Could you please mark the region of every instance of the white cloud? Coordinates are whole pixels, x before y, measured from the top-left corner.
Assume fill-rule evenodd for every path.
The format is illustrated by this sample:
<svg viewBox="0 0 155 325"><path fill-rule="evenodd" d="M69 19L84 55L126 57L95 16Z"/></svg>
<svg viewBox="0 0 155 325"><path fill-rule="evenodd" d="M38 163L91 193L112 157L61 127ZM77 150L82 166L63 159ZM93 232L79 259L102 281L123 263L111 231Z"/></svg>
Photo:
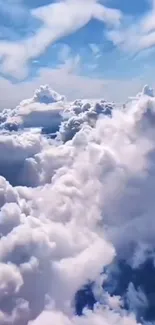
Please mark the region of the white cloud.
<svg viewBox="0 0 155 325"><path fill-rule="evenodd" d="M60 61L64 62L70 57L71 51L71 47L66 44L63 44L61 47L60 52L59 50L58 56Z"/></svg>
<svg viewBox="0 0 155 325"><path fill-rule="evenodd" d="M110 310L99 309L94 313L90 312L85 315L82 317L77 317L75 316L70 319L65 315L59 312L55 311L51 312L47 311L43 312L34 322L30 322L29 325L40 325L44 324L51 325L51 320L57 324L60 325L99 325L103 324L104 325L108 324L111 325L115 325L119 323L121 325L136 325L137 323L134 317L132 316L126 316L122 317L118 314L110 311Z"/></svg>
<svg viewBox="0 0 155 325"><path fill-rule="evenodd" d="M14 127L31 128L36 127L34 128L45 127L50 127L57 130L61 122L62 118L61 113L63 112L64 108L65 97L60 95L54 91L50 89L49 85L44 85L35 91L34 95L31 99L24 100L14 109L7 111L2 112L1 119L2 121L4 118L4 123L2 127L5 125Z"/></svg>
<svg viewBox="0 0 155 325"><path fill-rule="evenodd" d="M114 29L107 32L107 36L116 46L120 47L120 49L126 52L137 53L148 49L155 46L155 7L153 2L151 8L151 9L141 17L139 19L132 17L132 19L128 17L124 16L124 23L121 24L119 28Z"/></svg>
<svg viewBox="0 0 155 325"><path fill-rule="evenodd" d="M126 101L129 95L136 95L136 93L140 91L144 84L146 79L145 73L142 77L133 78L131 83L131 79L123 80L116 79L110 80L94 78L83 76L76 72L77 67L74 60L68 61L62 66L58 69L43 68L38 71L38 75L30 80L18 83L14 83L0 76L0 87L2 90L1 95L0 106L0 110L7 108L14 108L24 98L28 98L33 97L34 90L42 84L49 84L52 89L55 89L66 96L68 100L73 100L76 98L85 98L89 99L96 98L105 98L111 100L119 102ZM153 76L153 69L151 66L151 70L148 77L148 82L152 83L152 87L154 85Z"/></svg>
<svg viewBox="0 0 155 325"><path fill-rule="evenodd" d="M20 186L11 186L6 179L0 176L0 235L0 325L38 325L42 324L83 325L117 324L126 325L136 325L136 313L147 306L147 298L142 290L138 290L128 283L126 294L129 304L129 311L125 311L124 306L120 304L121 297L112 297L109 291L108 306L99 303L92 311L86 310L82 317L75 315L75 295L79 289L89 281L94 281L98 285L102 271L104 282L108 274L103 266L117 268L117 260L124 258L128 265L137 268L148 255L146 248L150 247L153 253L155 248L154 198L155 180L154 164L155 146L154 141L155 131L154 127L155 119L155 98L149 88L145 87L142 93L125 109L114 109L112 118L106 117L99 119L93 128L86 123L70 142L63 144L57 145L44 137L30 132L0 134L2 159L11 163L10 171L16 175L13 162L21 160L24 166L25 182L30 181L32 187ZM119 281L119 271L111 279L111 283ZM37 92L35 98L42 98L41 94ZM104 297L106 289L105 284L102 289Z"/></svg>
<svg viewBox="0 0 155 325"><path fill-rule="evenodd" d="M1 72L12 75L18 78L24 78L28 73L28 60L37 58L40 55L46 50L48 46L64 36L68 35L74 32L84 26L93 18L100 20L109 25L118 25L120 21L121 15L118 10L110 9L100 4L95 1L85 1L85 2L77 0L72 1L68 0L68 1L56 3L47 6L41 7L35 9L31 11L32 16L41 20L42 22L42 27L37 30L35 34L25 40L21 41L18 43L13 43L5 41L0 41L0 56L2 57ZM63 20L59 18L63 16Z"/></svg>
<svg viewBox="0 0 155 325"><path fill-rule="evenodd" d="M19 135L17 138L16 134L12 135L8 133L2 134L0 134L0 147L1 153L3 150L3 154L1 157L0 161L0 165L1 175L4 175L11 183L15 184L15 185L20 183L21 185L21 174L23 166L24 163L27 158L34 157L41 149L41 147L48 145L47 141L39 134L34 134L30 132L24 132L26 133ZM12 171L13 168L13 173Z"/></svg>
<svg viewBox="0 0 155 325"><path fill-rule="evenodd" d="M45 181L49 183L53 174L53 169L55 169L55 163L50 165L50 168L45 168L44 164L49 154L49 148L48 141L39 133L49 134L54 134L58 133L59 140L63 140L65 142L72 139L73 137L82 127L86 123L91 126L95 126L97 119L100 114L111 115L112 109L115 105L104 101L97 101L78 100L74 102L69 102L62 96L50 89L49 85L45 85L36 90L32 98L22 101L18 106L13 109L1 111L0 118L1 123L0 126L1 131L0 138L0 149L6 152L0 160L0 166L1 174L6 177L9 181L15 185L23 183L27 185L38 185ZM42 146L47 146L47 153L45 153L45 157L40 154ZM10 134L9 131L19 131L17 138L16 133ZM62 165L61 154L60 157L59 167ZM11 165L14 170L14 174L10 171ZM28 179L27 172L31 174L31 175ZM10 153L12 158L10 161L9 157Z"/></svg>
<svg viewBox="0 0 155 325"><path fill-rule="evenodd" d="M101 53L100 48L97 44L93 43L90 43L89 46L92 52L96 59L100 58L102 54Z"/></svg>

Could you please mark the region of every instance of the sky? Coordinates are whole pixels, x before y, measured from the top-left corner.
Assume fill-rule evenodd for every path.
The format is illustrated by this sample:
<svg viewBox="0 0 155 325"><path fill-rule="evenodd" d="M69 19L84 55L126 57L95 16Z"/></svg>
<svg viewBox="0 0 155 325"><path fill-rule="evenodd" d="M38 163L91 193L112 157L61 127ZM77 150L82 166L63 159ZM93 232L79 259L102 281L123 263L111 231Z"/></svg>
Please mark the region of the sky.
<svg viewBox="0 0 155 325"><path fill-rule="evenodd" d="M155 70L154 56L155 52L155 5L154 0L62 0L4 0L0 0L0 87L1 91L0 108L12 108L19 103L21 99L31 97L35 89L41 84L49 84L53 89L66 96L70 100L77 98L100 98L104 97L109 100L124 101L129 95L133 95L139 91L143 85L147 83L154 87L153 77Z"/></svg>
<svg viewBox="0 0 155 325"><path fill-rule="evenodd" d="M155 129L154 62L155 40L155 1L147 0L58 0L54 2L38 0L0 0L0 188L0 325L151 325L155 325L155 199Z"/></svg>

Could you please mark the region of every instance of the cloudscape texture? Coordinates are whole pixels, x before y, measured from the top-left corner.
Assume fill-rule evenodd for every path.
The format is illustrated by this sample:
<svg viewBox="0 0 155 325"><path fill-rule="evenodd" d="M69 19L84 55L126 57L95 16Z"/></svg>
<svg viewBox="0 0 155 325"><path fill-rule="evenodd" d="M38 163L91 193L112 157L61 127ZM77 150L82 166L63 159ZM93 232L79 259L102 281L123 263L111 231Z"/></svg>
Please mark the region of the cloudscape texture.
<svg viewBox="0 0 155 325"><path fill-rule="evenodd" d="M127 100L122 106L103 100L76 100L71 102L51 89L47 84L37 89L32 98L23 101L13 109L4 109L0 116L0 208L0 325L53 325L97 325L104 324L109 325L120 324L124 325L153 324L155 319L154 260L155 243L154 238L155 227L154 218L154 210L155 170L154 166L155 152L154 138L155 134L155 98L152 89L147 86L136 96Z"/></svg>
<svg viewBox="0 0 155 325"><path fill-rule="evenodd" d="M155 107L154 82L155 66L154 62L155 48L155 0L0 0L0 325L155 325Z"/></svg>
<svg viewBox="0 0 155 325"><path fill-rule="evenodd" d="M147 83L154 87L155 66L154 62L155 48L155 5L154 0L62 0L0 0L0 86L2 90L0 98L0 109L16 107L23 98L32 98L34 90L42 84L49 84L51 88L67 96L68 100L74 100L78 98L87 98L91 99L104 97L108 100L120 102L125 101L128 96L134 96L142 89L143 85Z"/></svg>

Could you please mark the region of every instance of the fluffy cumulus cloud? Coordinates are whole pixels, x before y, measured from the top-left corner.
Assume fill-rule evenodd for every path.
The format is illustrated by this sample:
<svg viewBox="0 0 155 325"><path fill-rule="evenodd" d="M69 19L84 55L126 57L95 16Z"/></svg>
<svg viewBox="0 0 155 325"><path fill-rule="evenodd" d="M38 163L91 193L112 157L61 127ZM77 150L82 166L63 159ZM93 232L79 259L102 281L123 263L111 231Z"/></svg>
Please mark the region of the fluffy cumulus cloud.
<svg viewBox="0 0 155 325"><path fill-rule="evenodd" d="M2 128L6 128L10 130L15 130L21 127L28 128L33 127L46 127L50 126L52 128L57 130L59 125L61 121L61 113L64 108L63 101L64 103L65 97L61 96L57 93L51 90L48 85L45 85L36 90L33 97L27 100L23 100L15 109L11 110L6 110L2 111L0 119L2 123Z"/></svg>
<svg viewBox="0 0 155 325"><path fill-rule="evenodd" d="M117 325L153 324L155 320L154 304L155 244L154 234L155 230L154 215L155 166L154 168L155 150L154 138L155 134L155 98L152 90L147 86L134 98L129 100L126 106L118 107L101 99L97 101L77 100L71 103L45 86L36 91L32 99L24 101L12 111L5 110L1 115L0 148L1 152L0 163L0 325L50 325L54 324L63 325ZM53 127L55 120L58 126L57 136L54 140L41 129L44 127ZM17 124L17 128L13 130L6 129L9 120ZM59 114L61 118L58 124L57 121Z"/></svg>
<svg viewBox="0 0 155 325"><path fill-rule="evenodd" d="M37 89L32 98L22 101L18 106L13 109L3 110L0 115L0 146L5 152L0 162L1 175L5 177L14 185L20 185L22 184L32 186L42 184L43 181L50 182L54 169L63 165L62 152L66 151L65 156L69 159L66 147L60 145L72 139L76 133L82 129L84 125L95 127L98 116L111 116L114 107L114 103L109 103L102 99L97 101L77 100L73 102L68 102L65 97L52 90L47 84ZM55 145L59 143L59 150L56 154L60 161L55 162ZM46 166L48 157L52 158L53 155L53 162ZM49 150L52 147L49 145L53 145L53 151ZM51 142L56 138L54 145ZM14 166L13 173L11 166ZM42 151L42 147L47 149ZM29 178L27 173L29 170ZM10 155L12 158L8 159Z"/></svg>

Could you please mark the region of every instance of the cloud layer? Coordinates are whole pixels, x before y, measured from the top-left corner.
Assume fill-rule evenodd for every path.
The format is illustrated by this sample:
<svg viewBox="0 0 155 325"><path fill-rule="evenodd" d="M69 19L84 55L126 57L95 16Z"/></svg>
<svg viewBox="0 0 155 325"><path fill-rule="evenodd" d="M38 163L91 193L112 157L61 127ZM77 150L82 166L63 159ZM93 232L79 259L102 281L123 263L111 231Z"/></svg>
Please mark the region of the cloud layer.
<svg viewBox="0 0 155 325"><path fill-rule="evenodd" d="M139 95L131 100L123 107L118 107L103 100L92 102L75 100L72 104L63 97L52 91L46 86L36 91L33 98L22 102L13 112L5 110L1 115L0 147L1 151L0 164L0 306L0 325L53 325L88 325L113 324L131 325L153 323L155 315L152 311L154 298L154 250L155 246L154 233L155 229L154 216L154 167L155 147L154 143L155 103L152 90L147 85ZM47 110L51 115L49 126L55 118L55 111L62 116L58 130L58 137L54 140L40 131L47 120ZM9 131L5 129L8 119L19 119L23 121L17 127L17 131ZM21 112L28 114L31 125L25 125L25 116ZM36 115L31 114L35 108ZM43 122L38 125L38 120Z"/></svg>

